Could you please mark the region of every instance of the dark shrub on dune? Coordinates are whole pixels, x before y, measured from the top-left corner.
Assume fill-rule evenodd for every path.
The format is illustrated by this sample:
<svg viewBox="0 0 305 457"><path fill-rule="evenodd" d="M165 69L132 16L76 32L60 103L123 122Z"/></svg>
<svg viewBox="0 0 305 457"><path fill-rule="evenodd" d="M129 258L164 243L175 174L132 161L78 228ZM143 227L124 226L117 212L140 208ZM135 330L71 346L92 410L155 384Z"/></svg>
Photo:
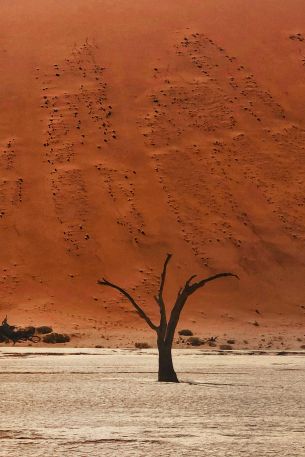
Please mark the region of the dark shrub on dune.
<svg viewBox="0 0 305 457"><path fill-rule="evenodd" d="M70 341L70 336L66 334L52 333L48 334L43 337L43 342L51 344L61 343L65 343Z"/></svg>
<svg viewBox="0 0 305 457"><path fill-rule="evenodd" d="M204 344L204 341L201 339L197 337L191 337L189 338L188 338L187 342L192 346L200 346Z"/></svg>
<svg viewBox="0 0 305 457"><path fill-rule="evenodd" d="M22 327L17 330L22 334L22 333L25 334L34 334L36 330L34 326L30 326L26 327Z"/></svg>
<svg viewBox="0 0 305 457"><path fill-rule="evenodd" d="M189 329L183 329L181 330L177 333L181 336L193 336L193 332Z"/></svg>
<svg viewBox="0 0 305 457"><path fill-rule="evenodd" d="M136 348L139 349L148 349L152 347L148 344L149 343L144 342L136 342L135 345Z"/></svg>
<svg viewBox="0 0 305 457"><path fill-rule="evenodd" d="M227 344L223 344L218 347L222 350L232 350L233 348L231 345Z"/></svg>
<svg viewBox="0 0 305 457"><path fill-rule="evenodd" d="M36 332L39 334L48 334L53 332L53 331L52 327L46 326L41 326L36 328Z"/></svg>

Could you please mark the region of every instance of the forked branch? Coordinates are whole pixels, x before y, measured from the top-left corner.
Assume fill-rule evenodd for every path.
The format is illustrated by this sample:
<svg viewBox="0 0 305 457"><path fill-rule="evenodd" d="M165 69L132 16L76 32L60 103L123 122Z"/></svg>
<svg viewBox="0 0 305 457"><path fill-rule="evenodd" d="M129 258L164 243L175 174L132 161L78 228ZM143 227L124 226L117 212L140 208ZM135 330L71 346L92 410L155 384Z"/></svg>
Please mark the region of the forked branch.
<svg viewBox="0 0 305 457"><path fill-rule="evenodd" d="M192 284L190 284L191 280L197 276L195 275L189 279L190 280L186 283L188 287L188 295L190 295L196 291L198 289L202 287L207 283L223 277L227 277L230 276L239 279L238 275L228 272L223 272L225 273L220 273L203 279L199 281Z"/></svg>
<svg viewBox="0 0 305 457"><path fill-rule="evenodd" d="M171 312L170 318L167 327L165 338L165 343L172 344L175 332L180 316L180 315L189 296L193 294L197 290L202 287L207 283L220 278L229 276L239 278L237 275L229 272L224 272L203 279L197 282L192 283L192 280L197 276L195 275L191 276L186 282L183 288L179 292L175 303Z"/></svg>

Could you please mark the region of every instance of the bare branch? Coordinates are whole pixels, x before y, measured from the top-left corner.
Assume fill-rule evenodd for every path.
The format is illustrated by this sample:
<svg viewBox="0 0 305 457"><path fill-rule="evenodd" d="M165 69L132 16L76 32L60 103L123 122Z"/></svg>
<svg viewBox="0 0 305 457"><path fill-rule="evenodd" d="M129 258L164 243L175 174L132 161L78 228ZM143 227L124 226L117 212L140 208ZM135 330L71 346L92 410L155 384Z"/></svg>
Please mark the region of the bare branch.
<svg viewBox="0 0 305 457"><path fill-rule="evenodd" d="M195 278L197 277L197 275L193 275L186 281L185 286L185 287L190 286L191 281Z"/></svg>
<svg viewBox="0 0 305 457"><path fill-rule="evenodd" d="M163 295L163 292L166 278L167 268L169 262L172 256L172 254L167 254L166 260L165 260L162 273L161 274L160 281L160 285L159 289L158 296L154 297L159 306L160 312L160 330L163 337L164 337L166 329L167 324L166 311Z"/></svg>
<svg viewBox="0 0 305 457"><path fill-rule="evenodd" d="M140 317L144 319L149 326L151 328L157 332L158 331L158 327L154 324L143 310L136 302L133 298L127 291L120 287L110 282L104 278L103 279L98 281L97 283L103 286L107 286L117 290L129 300L136 310L140 316Z"/></svg>
<svg viewBox="0 0 305 457"><path fill-rule="evenodd" d="M192 284L188 284L189 286L189 295L193 293L198 289L204 286L205 286L205 284L214 280L224 277L234 277L238 279L239 279L238 275L228 272L223 272L225 273L220 273L206 278ZM193 279L195 277L194 275Z"/></svg>
<svg viewBox="0 0 305 457"><path fill-rule="evenodd" d="M230 273L221 273L214 275L197 282L191 284L191 281L197 276L195 275L191 276L186 282L184 288L179 291L175 304L172 310L170 318L168 324L165 339L166 343L171 344L173 340L175 332L181 313L188 298L197 290L202 287L209 282L220 278L229 276L239 278L236 274Z"/></svg>
<svg viewBox="0 0 305 457"><path fill-rule="evenodd" d="M163 270L161 276L160 286L159 293L159 297L162 296L164 288L166 277L167 267L170 260L171 260L172 254L167 254L167 256L164 265Z"/></svg>

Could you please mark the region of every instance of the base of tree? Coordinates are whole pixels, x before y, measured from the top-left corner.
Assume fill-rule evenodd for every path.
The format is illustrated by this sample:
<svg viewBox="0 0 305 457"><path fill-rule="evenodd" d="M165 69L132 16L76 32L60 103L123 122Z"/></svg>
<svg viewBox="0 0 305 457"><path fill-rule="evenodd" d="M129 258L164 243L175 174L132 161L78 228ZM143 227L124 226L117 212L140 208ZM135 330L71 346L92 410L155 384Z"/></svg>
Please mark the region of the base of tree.
<svg viewBox="0 0 305 457"><path fill-rule="evenodd" d="M171 344L167 345L159 341L158 343L159 359L159 363L158 382L171 382L178 383L179 381L173 366L171 348Z"/></svg>
<svg viewBox="0 0 305 457"><path fill-rule="evenodd" d="M170 382L175 383L179 383L179 381L177 377L176 373L170 375L164 374L160 375L160 373L159 372L158 381L159 382L165 382L169 383Z"/></svg>

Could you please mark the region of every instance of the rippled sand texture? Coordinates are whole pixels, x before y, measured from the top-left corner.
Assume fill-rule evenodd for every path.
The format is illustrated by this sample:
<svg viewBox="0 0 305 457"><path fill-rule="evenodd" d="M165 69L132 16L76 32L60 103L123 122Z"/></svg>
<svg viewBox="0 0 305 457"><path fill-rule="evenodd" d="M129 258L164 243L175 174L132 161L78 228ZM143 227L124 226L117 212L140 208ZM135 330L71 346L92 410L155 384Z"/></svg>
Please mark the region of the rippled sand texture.
<svg viewBox="0 0 305 457"><path fill-rule="evenodd" d="M1 456L67 456L71 457L130 456L158 456L238 457L291 456L300 457L305 454L304 430L305 426L305 380L304 357L298 356L205 355L202 351L175 351L176 366L183 383L176 385L156 383L156 356L154 351L143 352L123 350L85 350L81 353L76 350L56 350L52 353L22 350L1 352L0 367L1 410L0 419Z"/></svg>
<svg viewBox="0 0 305 457"><path fill-rule="evenodd" d="M103 276L130 289L154 319L158 313L154 300L162 263L167 252L174 253L167 290L169 304L191 273L205 276L221 271L234 271L242 281L225 280L212 284L192 298L182 324L202 336L229 334L240 342L247 339L250 347L268 346L263 335L282 333L283 348L299 349L304 345L305 209L305 117L305 17L304 0L116 0L64 0L1 0L0 5L0 230L0 317L8 313L10 322L22 325L51 325L58 331L73 334L71 346L132 346L148 333L125 301L95 283Z"/></svg>

